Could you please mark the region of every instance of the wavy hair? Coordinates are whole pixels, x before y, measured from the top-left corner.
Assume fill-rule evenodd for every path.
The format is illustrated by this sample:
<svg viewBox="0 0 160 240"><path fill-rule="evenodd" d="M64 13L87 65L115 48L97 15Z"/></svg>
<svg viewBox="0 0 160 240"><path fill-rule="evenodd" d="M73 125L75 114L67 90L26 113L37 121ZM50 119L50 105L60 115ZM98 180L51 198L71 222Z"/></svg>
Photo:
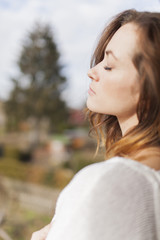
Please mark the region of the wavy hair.
<svg viewBox="0 0 160 240"><path fill-rule="evenodd" d="M97 150L98 150L101 142L105 145L106 153L106 159L116 156L131 157L135 155L140 150L160 147L160 13L152 12L139 12L133 9L130 9L116 15L109 25L107 25L102 33L101 37L91 59L91 68L103 60L105 48L116 31L123 25L129 23L135 24L138 28L139 40L138 45L140 50L135 54L132 60L139 74L140 88L140 95L137 107L137 115L139 122L137 125L128 130L123 137L118 120L116 116L98 113L87 110L87 114L92 128L91 128L90 132L95 132L97 139ZM136 157L133 159L140 160Z"/></svg>

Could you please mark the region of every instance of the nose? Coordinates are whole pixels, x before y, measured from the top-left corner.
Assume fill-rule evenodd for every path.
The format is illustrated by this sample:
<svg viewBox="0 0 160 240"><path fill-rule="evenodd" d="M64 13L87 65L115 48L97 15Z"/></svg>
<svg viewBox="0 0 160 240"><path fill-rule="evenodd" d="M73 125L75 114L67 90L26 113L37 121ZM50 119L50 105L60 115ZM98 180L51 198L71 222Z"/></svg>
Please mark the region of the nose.
<svg viewBox="0 0 160 240"><path fill-rule="evenodd" d="M89 78L95 81L98 81L97 74L95 72L94 68L91 68L89 69L87 74Z"/></svg>

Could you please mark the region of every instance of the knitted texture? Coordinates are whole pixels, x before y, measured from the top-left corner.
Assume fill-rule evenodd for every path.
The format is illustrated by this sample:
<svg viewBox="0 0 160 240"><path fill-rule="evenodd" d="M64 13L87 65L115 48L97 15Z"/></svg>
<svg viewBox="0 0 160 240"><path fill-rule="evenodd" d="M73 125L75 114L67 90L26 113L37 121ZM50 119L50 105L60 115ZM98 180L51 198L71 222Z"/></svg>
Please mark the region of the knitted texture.
<svg viewBox="0 0 160 240"><path fill-rule="evenodd" d="M92 164L82 169L74 176L70 182L61 192L58 198L55 211L55 214L52 221L52 226L46 240L160 240L160 171L156 171L153 169L134 160L120 157L115 157L105 161Z"/></svg>

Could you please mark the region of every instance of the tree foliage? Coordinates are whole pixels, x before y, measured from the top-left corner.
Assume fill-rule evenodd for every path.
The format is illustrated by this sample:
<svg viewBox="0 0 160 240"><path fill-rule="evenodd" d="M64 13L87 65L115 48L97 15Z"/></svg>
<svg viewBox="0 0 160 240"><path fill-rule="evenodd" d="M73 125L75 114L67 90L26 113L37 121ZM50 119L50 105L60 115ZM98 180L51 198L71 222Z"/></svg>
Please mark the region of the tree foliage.
<svg viewBox="0 0 160 240"><path fill-rule="evenodd" d="M7 126L9 130L13 130L18 129L19 124L23 121L25 121L30 118L36 120L36 125L39 126L42 121L47 119L49 122L49 130L53 132L59 132L63 130L67 125L68 111L65 102L61 98L61 92L62 88L66 85L66 78L62 74L62 67L59 60L60 54L58 50L55 42L53 38L53 34L50 26L37 23L32 31L28 33L28 35L25 40L17 63L20 70L20 75L16 78L12 79L13 84L13 88L8 99L5 104L5 108L8 118Z"/></svg>

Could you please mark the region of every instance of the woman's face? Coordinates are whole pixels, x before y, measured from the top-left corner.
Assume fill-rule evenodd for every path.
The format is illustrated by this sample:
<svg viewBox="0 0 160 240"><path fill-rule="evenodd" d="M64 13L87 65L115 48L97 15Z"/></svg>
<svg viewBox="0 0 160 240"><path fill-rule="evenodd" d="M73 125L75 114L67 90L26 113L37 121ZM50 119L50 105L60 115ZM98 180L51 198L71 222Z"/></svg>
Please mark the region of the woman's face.
<svg viewBox="0 0 160 240"><path fill-rule="evenodd" d="M138 46L137 42L138 40L137 27L133 23L129 23L124 25L115 33L105 49L104 58L101 62L92 68L88 71L88 75L92 81L88 93L87 106L90 110L94 112L112 115L122 118L127 118L131 117L136 114L136 107L138 102L139 96L139 88L138 73L132 62L132 58L137 51Z"/></svg>

